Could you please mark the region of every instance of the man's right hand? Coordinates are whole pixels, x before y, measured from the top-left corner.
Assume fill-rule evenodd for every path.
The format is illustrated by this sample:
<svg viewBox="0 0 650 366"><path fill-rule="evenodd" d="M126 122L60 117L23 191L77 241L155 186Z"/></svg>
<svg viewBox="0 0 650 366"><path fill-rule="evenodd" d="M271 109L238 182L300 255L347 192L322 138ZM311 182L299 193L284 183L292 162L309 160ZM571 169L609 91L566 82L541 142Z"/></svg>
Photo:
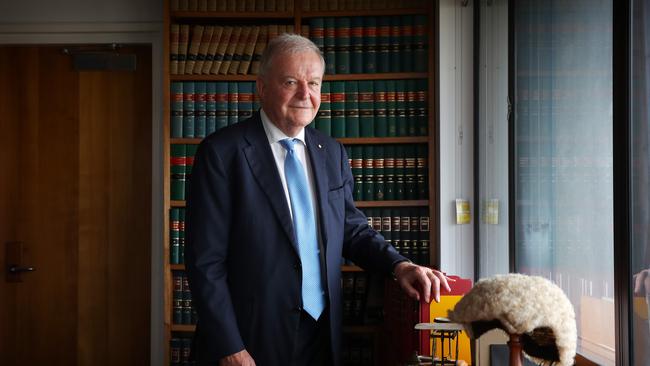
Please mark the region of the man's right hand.
<svg viewBox="0 0 650 366"><path fill-rule="evenodd" d="M231 355L225 357L220 360L219 366L255 366L255 362L248 352L244 348L244 350Z"/></svg>

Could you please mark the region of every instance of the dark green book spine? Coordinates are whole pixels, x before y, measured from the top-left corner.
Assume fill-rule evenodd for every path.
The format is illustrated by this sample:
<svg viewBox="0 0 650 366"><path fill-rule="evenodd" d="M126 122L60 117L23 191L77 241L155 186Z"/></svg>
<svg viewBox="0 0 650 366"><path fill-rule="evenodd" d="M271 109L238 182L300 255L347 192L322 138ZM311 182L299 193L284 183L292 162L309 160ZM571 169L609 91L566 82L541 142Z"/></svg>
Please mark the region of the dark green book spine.
<svg viewBox="0 0 650 366"><path fill-rule="evenodd" d="M395 145L386 145L384 149L384 200L395 200Z"/></svg>
<svg viewBox="0 0 650 366"><path fill-rule="evenodd" d="M390 37L390 52L389 50L390 58L390 72L402 72L402 56L400 51L401 41L401 24L400 17L396 16L391 17Z"/></svg>
<svg viewBox="0 0 650 366"><path fill-rule="evenodd" d="M234 124L238 122L239 114L238 108L239 108L238 101L239 97L238 82L229 82L228 85L228 125Z"/></svg>
<svg viewBox="0 0 650 366"><path fill-rule="evenodd" d="M395 88L396 92L396 116L397 136L401 137L408 136L408 128L406 106L406 80L397 80Z"/></svg>
<svg viewBox="0 0 650 366"><path fill-rule="evenodd" d="M344 81L345 89L345 137L357 138L360 136L359 117L359 102L358 81Z"/></svg>
<svg viewBox="0 0 650 366"><path fill-rule="evenodd" d="M171 366L181 366L181 339L175 337L170 339L170 362ZM176 323L175 320L174 323Z"/></svg>
<svg viewBox="0 0 650 366"><path fill-rule="evenodd" d="M391 245L393 245L392 238L392 223L390 209L386 208L382 208L381 210L382 230L382 234L387 242Z"/></svg>
<svg viewBox="0 0 650 366"><path fill-rule="evenodd" d="M387 137L397 137L397 111L396 88L396 84L395 80L387 80L386 83L386 99L387 121Z"/></svg>
<svg viewBox="0 0 650 366"><path fill-rule="evenodd" d="M350 74L350 18L343 17L341 18L335 18L336 34L336 74Z"/></svg>
<svg viewBox="0 0 650 366"><path fill-rule="evenodd" d="M384 156L385 150L385 145L378 145L374 147L374 159L373 163L375 180L374 183L374 193L373 195L376 200L385 200L385 180L384 182L385 168L384 169L385 160Z"/></svg>
<svg viewBox="0 0 650 366"><path fill-rule="evenodd" d="M183 137L188 138L193 138L194 136L195 105L195 82L183 82Z"/></svg>
<svg viewBox="0 0 650 366"><path fill-rule="evenodd" d="M183 104L183 82L172 82L170 87L171 111L171 129L170 133L172 138L183 138L183 111L184 113Z"/></svg>
<svg viewBox="0 0 650 366"><path fill-rule="evenodd" d="M324 19L320 17L309 18L309 30L310 38L314 43L320 50L322 54L325 54L324 39Z"/></svg>
<svg viewBox="0 0 650 366"><path fill-rule="evenodd" d="M401 222L400 209L391 209L391 219L392 223L391 227L392 233L392 242L395 249L402 255L401 236Z"/></svg>
<svg viewBox="0 0 650 366"><path fill-rule="evenodd" d="M418 208L409 208L410 218L410 226L411 248L411 253L413 262L422 266L423 262L423 258L421 258L420 242L419 223Z"/></svg>
<svg viewBox="0 0 650 366"><path fill-rule="evenodd" d="M428 150L427 145L423 144L419 144L417 147L416 161L417 189L417 199L428 199L429 188L428 187Z"/></svg>
<svg viewBox="0 0 650 366"><path fill-rule="evenodd" d="M367 208L363 210L365 217L366 215L368 226L371 228L373 228L373 224L374 208Z"/></svg>
<svg viewBox="0 0 650 366"><path fill-rule="evenodd" d="M350 73L363 73L364 68L363 65L363 53L364 49L363 36L363 17L351 17L350 44Z"/></svg>
<svg viewBox="0 0 650 366"><path fill-rule="evenodd" d="M185 192L185 196L187 199L191 180L191 176L193 165L195 155L198 148L198 144L187 144L186 147L186 177Z"/></svg>
<svg viewBox="0 0 650 366"><path fill-rule="evenodd" d="M331 105L330 82L323 82L321 89L321 103L316 119L316 128L323 133L328 136L332 136L331 125Z"/></svg>
<svg viewBox="0 0 650 366"><path fill-rule="evenodd" d="M426 72L428 68L428 50L427 27L427 17L424 15L414 15L413 46L414 72Z"/></svg>
<svg viewBox="0 0 650 366"><path fill-rule="evenodd" d="M257 94L255 86L254 85L253 92L253 112L258 111L261 107L261 101L258 94Z"/></svg>
<svg viewBox="0 0 650 366"><path fill-rule="evenodd" d="M376 197L374 197L374 184L375 180L374 173L374 146L370 145L364 145L363 148L363 200L366 201L376 200Z"/></svg>
<svg viewBox="0 0 650 366"><path fill-rule="evenodd" d="M183 264L185 263L184 259L185 249L185 222L186 212L185 208L181 208L179 212L179 264Z"/></svg>
<svg viewBox="0 0 650 366"><path fill-rule="evenodd" d="M208 82L206 89L206 136L216 131L216 82Z"/></svg>
<svg viewBox="0 0 650 366"><path fill-rule="evenodd" d="M192 299L190 288L189 289L188 277L184 274L182 277L183 284L182 299L183 297L182 318L182 324L191 324ZM188 360L187 356L182 356L182 359Z"/></svg>
<svg viewBox="0 0 650 366"><path fill-rule="evenodd" d="M419 226L420 244L420 256L422 260L422 265L428 265L431 263L430 258L430 220L427 207L420 207L419 210L419 218L420 222Z"/></svg>
<svg viewBox="0 0 650 366"><path fill-rule="evenodd" d="M416 80L411 79L406 81L406 106L407 132L408 136L416 136L418 133L417 108L417 91Z"/></svg>
<svg viewBox="0 0 650 366"><path fill-rule="evenodd" d="M396 145L395 152L395 163L394 161L395 169L395 179L394 190L395 200L404 200L406 199L404 187L405 179L405 145Z"/></svg>
<svg viewBox="0 0 650 366"><path fill-rule="evenodd" d="M374 100L373 81L368 80L358 81L359 93L359 113L360 137L375 137L374 105Z"/></svg>
<svg viewBox="0 0 650 366"><path fill-rule="evenodd" d="M199 138L204 138L206 135L206 113L207 109L206 102L207 104L206 89L206 82L195 82L195 111L196 109L195 118L195 126L194 137Z"/></svg>
<svg viewBox="0 0 650 366"><path fill-rule="evenodd" d="M402 252L402 255L413 261L411 240L410 221L409 211L406 209L401 209L400 214L401 212L400 224L401 228L400 232Z"/></svg>
<svg viewBox="0 0 650 366"><path fill-rule="evenodd" d="M391 72L390 55L390 47L391 37L390 33L391 27L391 18L384 16L378 18L377 35L377 72Z"/></svg>
<svg viewBox="0 0 650 366"><path fill-rule="evenodd" d="M171 208L170 211L170 264L179 264L180 262L179 256L180 250L180 208Z"/></svg>
<svg viewBox="0 0 650 366"><path fill-rule="evenodd" d="M352 158L351 169L353 175L354 181L354 185L353 198L355 201L359 201L363 200L364 183L363 176L364 178L363 159L363 147L359 145L354 145L351 149L351 154Z"/></svg>
<svg viewBox="0 0 650 366"><path fill-rule="evenodd" d="M341 81L335 81L330 83L331 113L331 128L332 136L336 138L345 137L346 130L345 101L345 82Z"/></svg>
<svg viewBox="0 0 650 366"><path fill-rule="evenodd" d="M229 105L228 100L228 82L216 82L216 131L228 125L228 109Z"/></svg>
<svg viewBox="0 0 650 366"><path fill-rule="evenodd" d="M387 137L388 133L386 101L386 81L384 80L373 81L374 97L374 135L377 137Z"/></svg>
<svg viewBox="0 0 650 366"><path fill-rule="evenodd" d="M238 109L239 121L246 119L251 117L253 112L253 104L254 82L241 82L238 87L239 91L238 103Z"/></svg>
<svg viewBox="0 0 650 366"><path fill-rule="evenodd" d="M337 69L336 62L336 40L337 36L336 33L335 18L324 18L324 44L325 54L324 54L326 65L325 70L325 74L335 74Z"/></svg>
<svg viewBox="0 0 650 366"><path fill-rule="evenodd" d="M423 136L428 136L428 109L427 107L428 89L427 79L419 79L416 84L417 90L416 105L417 117L418 135Z"/></svg>
<svg viewBox="0 0 650 366"><path fill-rule="evenodd" d="M183 200L185 199L186 159L186 144L172 144L170 147L170 200Z"/></svg>
<svg viewBox="0 0 650 366"><path fill-rule="evenodd" d="M377 72L377 19L374 17L363 17L363 22L363 73L373 73Z"/></svg>
<svg viewBox="0 0 650 366"><path fill-rule="evenodd" d="M173 305L172 322L175 324L182 324L182 298L183 294L182 289L182 278L180 272L173 272L173 294L172 292Z"/></svg>
<svg viewBox="0 0 650 366"><path fill-rule="evenodd" d="M376 231L380 233L381 233L382 228L381 211L380 209L374 208L372 211L372 228Z"/></svg>
<svg viewBox="0 0 650 366"><path fill-rule="evenodd" d="M401 59L401 65L402 71L407 72L412 72L414 69L413 51L412 46L413 30L413 26L414 20L412 15L403 15L400 22L401 24L401 31L400 29L401 37L400 51Z"/></svg>
<svg viewBox="0 0 650 366"><path fill-rule="evenodd" d="M418 198L417 186L416 181L416 145L409 144L411 145L405 145L404 150L404 165L405 163L404 174L405 179L404 182L405 198L408 200L414 200Z"/></svg>

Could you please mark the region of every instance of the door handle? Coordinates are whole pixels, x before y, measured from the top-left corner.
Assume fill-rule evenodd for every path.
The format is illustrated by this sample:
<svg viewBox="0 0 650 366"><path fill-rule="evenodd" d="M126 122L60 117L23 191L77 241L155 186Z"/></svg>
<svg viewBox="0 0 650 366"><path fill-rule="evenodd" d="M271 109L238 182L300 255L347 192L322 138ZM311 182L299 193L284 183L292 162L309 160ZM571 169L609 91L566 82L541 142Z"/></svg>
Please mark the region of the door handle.
<svg viewBox="0 0 650 366"><path fill-rule="evenodd" d="M8 272L13 273L30 272L35 271L35 268L33 267L22 267L13 265L8 268Z"/></svg>

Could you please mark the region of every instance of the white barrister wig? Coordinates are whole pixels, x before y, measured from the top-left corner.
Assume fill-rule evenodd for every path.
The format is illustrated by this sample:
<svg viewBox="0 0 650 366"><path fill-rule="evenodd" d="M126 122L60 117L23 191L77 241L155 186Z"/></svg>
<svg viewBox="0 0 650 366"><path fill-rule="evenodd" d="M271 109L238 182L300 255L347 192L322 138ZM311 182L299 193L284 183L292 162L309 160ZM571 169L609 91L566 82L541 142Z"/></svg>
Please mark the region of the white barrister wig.
<svg viewBox="0 0 650 366"><path fill-rule="evenodd" d="M453 322L462 323L471 338L477 338L490 329L500 328L510 334L519 334L525 355L541 365L559 364L565 366L573 365L576 351L577 334L575 316L573 306L560 288L545 278L520 274L507 274L481 280L457 303L453 311L449 311L449 317Z"/></svg>

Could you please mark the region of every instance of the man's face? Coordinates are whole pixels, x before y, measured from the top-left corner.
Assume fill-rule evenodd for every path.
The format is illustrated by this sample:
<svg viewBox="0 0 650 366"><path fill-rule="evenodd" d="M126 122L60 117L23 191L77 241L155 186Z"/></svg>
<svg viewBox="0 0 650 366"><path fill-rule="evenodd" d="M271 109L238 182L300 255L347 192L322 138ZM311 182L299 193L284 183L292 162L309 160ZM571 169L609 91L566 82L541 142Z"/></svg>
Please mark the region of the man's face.
<svg viewBox="0 0 650 366"><path fill-rule="evenodd" d="M305 127L316 117L320 104L320 91L324 69L319 56L312 51L293 54L280 54L273 58L271 68L266 76L257 79L257 88L262 107L273 123L286 134L293 137L300 129Z"/></svg>

